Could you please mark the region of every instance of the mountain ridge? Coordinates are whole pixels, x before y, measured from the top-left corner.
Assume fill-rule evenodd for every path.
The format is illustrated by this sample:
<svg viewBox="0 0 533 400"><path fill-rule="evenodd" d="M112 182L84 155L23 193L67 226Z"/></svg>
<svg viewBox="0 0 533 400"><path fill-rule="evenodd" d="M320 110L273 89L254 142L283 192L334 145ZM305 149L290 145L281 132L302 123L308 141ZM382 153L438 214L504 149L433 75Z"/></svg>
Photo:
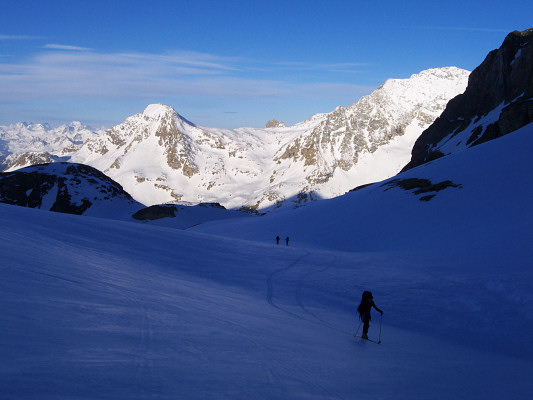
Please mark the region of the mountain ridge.
<svg viewBox="0 0 533 400"><path fill-rule="evenodd" d="M7 171L34 162L67 161L91 165L117 181L137 200L146 205L166 203L219 203L231 209L244 208L254 211L276 208L282 206L296 206L312 200L337 196L358 185L387 178L398 172L407 161L415 138L441 113L448 100L464 90L469 72L455 67L438 68L412 75L409 79L389 79L373 93L346 107L339 106L330 113L317 114L288 128L277 123L275 127L224 129L201 127L185 119L171 107L158 104L147 106L143 112L129 117L122 123L104 132L88 137L79 145L42 152L37 151L18 155L18 159L7 167Z"/></svg>

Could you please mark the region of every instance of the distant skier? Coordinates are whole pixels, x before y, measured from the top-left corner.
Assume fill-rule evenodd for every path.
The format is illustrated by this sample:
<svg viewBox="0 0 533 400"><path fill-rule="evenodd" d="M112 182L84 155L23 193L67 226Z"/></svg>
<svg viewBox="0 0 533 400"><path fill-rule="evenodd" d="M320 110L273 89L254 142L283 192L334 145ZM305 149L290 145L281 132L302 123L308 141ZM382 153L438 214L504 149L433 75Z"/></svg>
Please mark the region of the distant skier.
<svg viewBox="0 0 533 400"><path fill-rule="evenodd" d="M371 319L371 315L370 311L373 306L383 316L383 311L378 308L373 301L373 297L372 293L368 291L364 291L362 295L362 299L360 304L357 309L361 320L363 323L363 331L362 338L368 339L368 335L369 323Z"/></svg>
<svg viewBox="0 0 533 400"><path fill-rule="evenodd" d="M285 240L286 242L286 246L288 246L289 242L289 237L287 236Z"/></svg>
<svg viewBox="0 0 533 400"><path fill-rule="evenodd" d="M276 244L279 245L280 239L279 234L276 238Z"/></svg>

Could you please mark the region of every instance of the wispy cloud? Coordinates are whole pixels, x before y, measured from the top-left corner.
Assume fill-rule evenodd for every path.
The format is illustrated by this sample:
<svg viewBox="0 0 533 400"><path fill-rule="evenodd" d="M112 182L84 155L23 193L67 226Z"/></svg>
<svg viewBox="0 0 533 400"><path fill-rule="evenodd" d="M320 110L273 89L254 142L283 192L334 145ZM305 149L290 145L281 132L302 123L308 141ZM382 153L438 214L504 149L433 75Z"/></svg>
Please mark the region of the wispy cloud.
<svg viewBox="0 0 533 400"><path fill-rule="evenodd" d="M459 31L482 32L493 32L502 33L500 32L507 33L513 30L512 29L490 28L469 27L447 26L403 26L403 28L415 29L432 30L455 31Z"/></svg>
<svg viewBox="0 0 533 400"><path fill-rule="evenodd" d="M137 99L176 96L206 96L246 98L263 96L278 97L323 97L344 95L348 92L356 94L369 92L370 88L351 84L329 83L291 79L298 70L330 71L336 69L354 71L363 64L353 63L322 64L274 62L261 65L265 68L290 71L284 74L270 73L268 78L257 78L257 61L193 52L178 51L161 54L137 53L121 53L107 54L76 46L47 45L47 49L65 51L46 51L23 63L0 63L0 100L41 100L49 98L94 98L118 98Z"/></svg>
<svg viewBox="0 0 533 400"><path fill-rule="evenodd" d="M347 73L360 72L361 68L365 68L371 65L367 63L323 63L301 62L279 62L272 64L279 68L289 70L312 71L335 72L345 72Z"/></svg>
<svg viewBox="0 0 533 400"><path fill-rule="evenodd" d="M6 35L0 34L0 40L4 41L15 40L34 40L41 39L41 37L25 35Z"/></svg>
<svg viewBox="0 0 533 400"><path fill-rule="evenodd" d="M83 47L70 45L54 44L47 44L43 46L43 48L48 49L60 50L75 51L89 51L93 49Z"/></svg>

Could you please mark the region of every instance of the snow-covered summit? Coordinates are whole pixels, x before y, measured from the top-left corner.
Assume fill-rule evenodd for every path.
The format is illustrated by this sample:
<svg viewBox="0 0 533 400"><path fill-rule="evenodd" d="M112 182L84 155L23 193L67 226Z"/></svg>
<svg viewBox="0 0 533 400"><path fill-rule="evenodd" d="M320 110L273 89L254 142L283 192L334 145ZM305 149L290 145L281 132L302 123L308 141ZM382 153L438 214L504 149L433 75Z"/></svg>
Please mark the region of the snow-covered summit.
<svg viewBox="0 0 533 400"><path fill-rule="evenodd" d="M147 117L150 118L155 118L159 119L168 114L173 114L177 112L170 106L165 105L161 104L149 104L145 109L142 114Z"/></svg>

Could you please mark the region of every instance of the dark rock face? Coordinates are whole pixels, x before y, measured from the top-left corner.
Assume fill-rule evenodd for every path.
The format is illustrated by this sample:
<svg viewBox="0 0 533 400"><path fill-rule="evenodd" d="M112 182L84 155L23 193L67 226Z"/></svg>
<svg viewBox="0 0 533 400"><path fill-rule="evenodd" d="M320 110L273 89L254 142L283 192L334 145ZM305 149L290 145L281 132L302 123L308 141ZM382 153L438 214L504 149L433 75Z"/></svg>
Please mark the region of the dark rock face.
<svg viewBox="0 0 533 400"><path fill-rule="evenodd" d="M199 207L204 208L211 208L221 210L227 210L223 206L218 203L200 203L195 206L180 206L168 204L153 205L142 209L133 214L132 217L137 220L143 221L150 220L156 220L164 218L172 218L176 217L177 213L187 208Z"/></svg>
<svg viewBox="0 0 533 400"><path fill-rule="evenodd" d="M140 210L131 216L137 220L155 220L163 218L171 218L176 217L177 207L173 205L153 205Z"/></svg>
<svg viewBox="0 0 533 400"><path fill-rule="evenodd" d="M462 184L456 184L449 180L444 181L437 183L432 183L429 179L410 178L405 179L394 179L380 186L384 187L387 186L386 191L394 187L399 187L407 191L412 191L414 195L426 194L418 199L421 201L428 201L435 197L437 193L448 188L462 188Z"/></svg>
<svg viewBox="0 0 533 400"><path fill-rule="evenodd" d="M403 170L412 168L452 152L442 150L441 141L445 138L452 143L455 137L458 145L473 146L502 136L512 132L533 121L533 28L522 32L516 31L509 34L500 48L489 53L483 63L471 73L466 91L450 101L441 116L427 129L423 132L413 147L411 161ZM486 122L482 119L491 113L498 113L493 121ZM459 139L461 132L467 135Z"/></svg>
<svg viewBox="0 0 533 400"><path fill-rule="evenodd" d="M45 209L58 212L81 215L97 201L104 201L113 198L120 198L128 204L136 203L129 194L124 191L120 185L96 169L82 164L58 163L36 165L12 172L0 173L0 202L21 206Z"/></svg>
<svg viewBox="0 0 533 400"><path fill-rule="evenodd" d="M202 203L198 204L198 206L206 208L214 208L223 210L227 209L219 203L217 202L213 202L211 203Z"/></svg>

